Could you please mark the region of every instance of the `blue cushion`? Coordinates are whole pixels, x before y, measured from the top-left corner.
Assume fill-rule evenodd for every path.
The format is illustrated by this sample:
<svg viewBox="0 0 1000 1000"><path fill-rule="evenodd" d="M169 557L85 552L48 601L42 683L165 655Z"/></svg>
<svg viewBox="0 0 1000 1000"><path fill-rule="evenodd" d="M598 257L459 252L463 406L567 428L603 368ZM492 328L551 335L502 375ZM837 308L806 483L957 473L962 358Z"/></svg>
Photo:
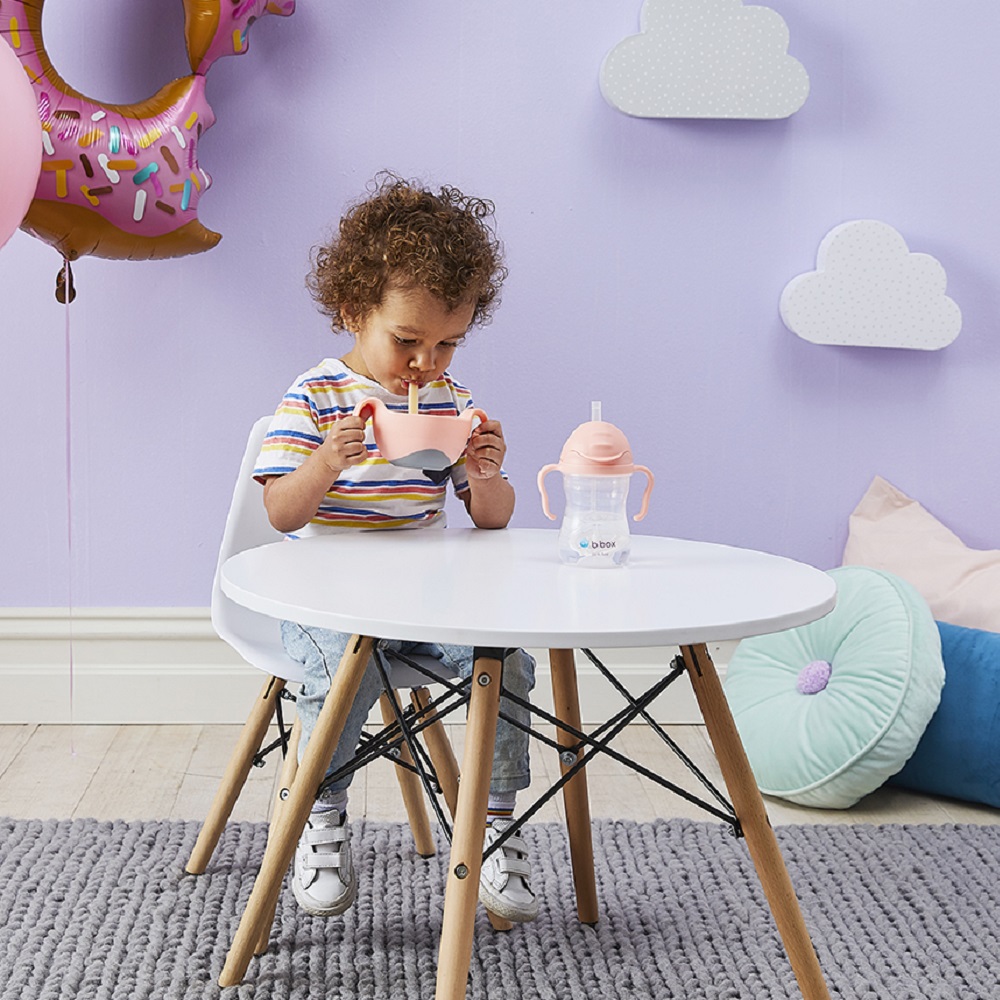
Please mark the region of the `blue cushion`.
<svg viewBox="0 0 1000 1000"><path fill-rule="evenodd" d="M986 804L1000 808L1000 634L938 622L941 639L946 681L940 704L911 758L891 783L915 790Z"/></svg>
<svg viewBox="0 0 1000 1000"><path fill-rule="evenodd" d="M912 753L939 703L944 677L939 634L927 603L909 583L892 574L866 567L847 566L829 571L837 585L837 607L821 620L785 632L743 640L735 652L726 672L725 692L761 792L812 807L845 809L878 787L901 768Z"/></svg>

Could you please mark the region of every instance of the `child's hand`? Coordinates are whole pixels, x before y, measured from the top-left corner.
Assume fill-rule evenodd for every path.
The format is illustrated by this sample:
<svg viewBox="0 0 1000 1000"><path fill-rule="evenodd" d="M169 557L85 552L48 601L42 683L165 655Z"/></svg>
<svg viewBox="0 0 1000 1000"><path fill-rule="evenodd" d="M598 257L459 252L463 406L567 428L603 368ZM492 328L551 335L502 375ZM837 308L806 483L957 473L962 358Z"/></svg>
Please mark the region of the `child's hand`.
<svg viewBox="0 0 1000 1000"><path fill-rule="evenodd" d="M506 451L506 447L500 422L496 420L488 420L479 424L472 434L466 450L466 469L468 478L478 480L489 480L499 475Z"/></svg>
<svg viewBox="0 0 1000 1000"><path fill-rule="evenodd" d="M364 443L365 433L365 423L359 416L350 415L336 421L317 450L334 474L348 467L360 464L367 458L367 450Z"/></svg>

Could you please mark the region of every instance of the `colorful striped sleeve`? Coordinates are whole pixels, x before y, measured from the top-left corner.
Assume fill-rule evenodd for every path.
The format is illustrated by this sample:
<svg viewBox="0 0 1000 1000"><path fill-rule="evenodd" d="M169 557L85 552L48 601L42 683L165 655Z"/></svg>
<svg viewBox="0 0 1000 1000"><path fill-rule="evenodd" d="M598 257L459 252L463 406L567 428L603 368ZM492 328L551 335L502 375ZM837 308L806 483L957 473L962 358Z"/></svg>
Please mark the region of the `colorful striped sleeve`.
<svg viewBox="0 0 1000 1000"><path fill-rule="evenodd" d="M270 424L255 464L254 478L261 482L267 476L284 475L297 469L322 442L324 435L321 429L321 422L325 416L317 402L314 382L307 373L286 392Z"/></svg>

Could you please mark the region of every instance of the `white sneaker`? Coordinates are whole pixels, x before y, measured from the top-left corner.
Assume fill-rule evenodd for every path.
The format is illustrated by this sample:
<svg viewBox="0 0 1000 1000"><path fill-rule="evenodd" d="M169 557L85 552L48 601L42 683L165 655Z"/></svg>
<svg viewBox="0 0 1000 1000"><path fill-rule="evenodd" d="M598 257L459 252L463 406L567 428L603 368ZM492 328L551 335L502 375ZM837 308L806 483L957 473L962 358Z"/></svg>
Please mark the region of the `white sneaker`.
<svg viewBox="0 0 1000 1000"><path fill-rule="evenodd" d="M316 916L332 916L342 914L353 904L357 893L357 877L351 861L348 825L344 816L336 808L329 811L311 814L296 849L292 882L295 898L305 911Z"/></svg>
<svg viewBox="0 0 1000 1000"><path fill-rule="evenodd" d="M496 851L488 856L483 863L480 880L479 895L480 901L492 912L513 922L529 922L536 918L538 910L537 900L530 886L531 869L524 840L516 832ZM486 828L484 850L490 846L513 825L513 819L499 818Z"/></svg>

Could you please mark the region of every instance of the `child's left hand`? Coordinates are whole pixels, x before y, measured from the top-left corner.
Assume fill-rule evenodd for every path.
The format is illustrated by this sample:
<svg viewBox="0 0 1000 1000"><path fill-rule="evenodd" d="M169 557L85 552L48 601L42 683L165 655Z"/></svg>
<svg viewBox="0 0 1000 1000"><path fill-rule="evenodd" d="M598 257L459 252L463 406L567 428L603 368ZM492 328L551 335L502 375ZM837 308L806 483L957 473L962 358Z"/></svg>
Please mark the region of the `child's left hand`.
<svg viewBox="0 0 1000 1000"><path fill-rule="evenodd" d="M486 480L499 476L506 450L506 446L500 422L496 420L488 420L479 424L473 432L466 449L466 469L469 479Z"/></svg>

